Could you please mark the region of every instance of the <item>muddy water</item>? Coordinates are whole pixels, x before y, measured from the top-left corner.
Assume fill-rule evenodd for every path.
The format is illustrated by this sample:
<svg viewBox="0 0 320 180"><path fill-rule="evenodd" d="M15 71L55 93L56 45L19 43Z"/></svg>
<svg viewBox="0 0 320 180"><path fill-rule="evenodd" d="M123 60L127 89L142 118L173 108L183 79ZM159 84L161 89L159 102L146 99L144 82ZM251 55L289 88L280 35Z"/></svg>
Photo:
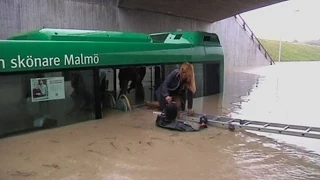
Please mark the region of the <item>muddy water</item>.
<svg viewBox="0 0 320 180"><path fill-rule="evenodd" d="M129 113L114 112L105 112L109 117L99 121L92 121L45 131L7 138L0 140L0 179L32 179L93 180L98 180L163 179L255 179L320 179L319 141L265 134L235 133L223 129L211 128L197 133L184 133L169 131L155 127L152 111L138 109ZM316 103L319 97L318 93L316 65L320 68L320 63L313 64L298 64L280 65L250 70L243 72L226 73L226 91L220 95L195 99L195 110L229 116L272 121L301 124L318 125ZM302 71L301 67L310 69ZM294 77L293 81L290 77Z"/></svg>

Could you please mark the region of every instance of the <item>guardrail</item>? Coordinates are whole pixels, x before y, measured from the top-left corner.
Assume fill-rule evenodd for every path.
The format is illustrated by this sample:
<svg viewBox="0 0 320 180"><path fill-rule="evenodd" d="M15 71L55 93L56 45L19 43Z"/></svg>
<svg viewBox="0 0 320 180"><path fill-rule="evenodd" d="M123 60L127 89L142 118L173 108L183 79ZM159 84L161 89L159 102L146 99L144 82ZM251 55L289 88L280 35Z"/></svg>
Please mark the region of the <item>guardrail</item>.
<svg viewBox="0 0 320 180"><path fill-rule="evenodd" d="M264 55L267 60L269 59L271 65L276 63L274 61L272 58L261 43L258 39L254 34L253 32L242 17L240 15L236 15L234 16L237 21L240 25L250 37L257 45L259 49Z"/></svg>

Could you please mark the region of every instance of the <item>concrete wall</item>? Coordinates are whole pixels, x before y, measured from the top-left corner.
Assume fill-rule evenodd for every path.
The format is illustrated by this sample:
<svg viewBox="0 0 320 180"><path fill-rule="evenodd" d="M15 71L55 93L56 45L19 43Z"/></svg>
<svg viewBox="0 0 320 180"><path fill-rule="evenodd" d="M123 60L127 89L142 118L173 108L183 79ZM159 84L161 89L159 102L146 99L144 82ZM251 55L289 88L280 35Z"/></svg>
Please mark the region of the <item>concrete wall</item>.
<svg viewBox="0 0 320 180"><path fill-rule="evenodd" d="M240 97L248 95L253 87L256 86L259 81L260 76L241 72L242 70L269 65L270 65L270 61L265 58L264 54L260 51L255 43L240 25L234 17L231 17L215 23L211 27L211 31L217 33L219 37L224 50L225 60L225 76L223 98L222 102L224 106L229 107L229 104L236 102L243 101ZM233 108L238 108L238 105L234 105Z"/></svg>
<svg viewBox="0 0 320 180"><path fill-rule="evenodd" d="M221 43L224 49L225 57L226 61L225 68L227 70L232 70L236 69L241 68L255 67L263 65L268 65L271 63L265 57L263 53L258 49L257 45L248 35L243 28L239 25L237 21L234 17L231 17L215 23L211 27L211 31L216 33L219 35Z"/></svg>

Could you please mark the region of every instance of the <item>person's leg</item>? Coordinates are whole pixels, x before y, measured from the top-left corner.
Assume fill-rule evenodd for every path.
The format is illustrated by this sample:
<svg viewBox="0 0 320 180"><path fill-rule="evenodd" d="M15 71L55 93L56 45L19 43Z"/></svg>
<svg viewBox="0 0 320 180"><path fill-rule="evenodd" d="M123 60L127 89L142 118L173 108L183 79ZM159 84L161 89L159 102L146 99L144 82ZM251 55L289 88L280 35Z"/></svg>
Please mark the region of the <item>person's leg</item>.
<svg viewBox="0 0 320 180"><path fill-rule="evenodd" d="M173 96L173 102L174 100L177 104L178 109L177 118L181 119L179 118L181 118L180 114L181 116L180 110L181 112L182 98L181 100L180 96Z"/></svg>
<svg viewBox="0 0 320 180"><path fill-rule="evenodd" d="M180 94L181 106L181 111L185 111L186 109L186 95L184 94Z"/></svg>
<svg viewBox="0 0 320 180"><path fill-rule="evenodd" d="M146 105L152 108L157 108L161 111L163 111L163 110L165 107L165 100L163 96L162 97L160 89L157 89L155 92L156 101L146 101Z"/></svg>
<svg viewBox="0 0 320 180"><path fill-rule="evenodd" d="M160 103L157 101L146 101L146 105L149 107L154 108L160 108Z"/></svg>
<svg viewBox="0 0 320 180"><path fill-rule="evenodd" d="M164 111L164 110L166 107L167 102L165 98L166 97L160 96L161 97L157 98L159 103L159 109L160 111Z"/></svg>
<svg viewBox="0 0 320 180"><path fill-rule="evenodd" d="M120 92L118 98L123 94L124 95L128 94L127 93L128 85L128 80L124 79L121 79L119 83L120 88Z"/></svg>

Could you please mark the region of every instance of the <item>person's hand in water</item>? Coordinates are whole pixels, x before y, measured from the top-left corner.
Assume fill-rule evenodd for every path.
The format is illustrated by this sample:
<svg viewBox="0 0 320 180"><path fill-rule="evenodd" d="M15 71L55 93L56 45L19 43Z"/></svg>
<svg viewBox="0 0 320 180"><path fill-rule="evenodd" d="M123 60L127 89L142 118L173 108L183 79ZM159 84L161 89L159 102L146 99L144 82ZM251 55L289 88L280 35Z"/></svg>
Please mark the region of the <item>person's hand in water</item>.
<svg viewBox="0 0 320 180"><path fill-rule="evenodd" d="M171 103L172 99L172 97L170 96L166 96L165 98L167 102L167 103Z"/></svg>

